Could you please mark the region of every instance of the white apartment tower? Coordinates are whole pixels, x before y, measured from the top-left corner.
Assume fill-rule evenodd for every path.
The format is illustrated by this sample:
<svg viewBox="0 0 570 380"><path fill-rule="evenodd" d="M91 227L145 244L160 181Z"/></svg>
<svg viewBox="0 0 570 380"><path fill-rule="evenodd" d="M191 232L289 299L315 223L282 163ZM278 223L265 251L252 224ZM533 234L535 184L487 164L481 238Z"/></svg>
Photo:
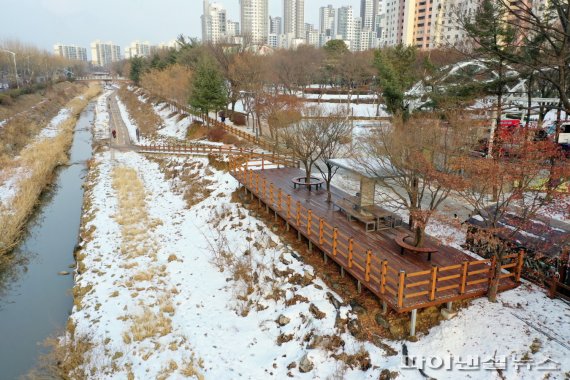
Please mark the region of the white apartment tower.
<svg viewBox="0 0 570 380"><path fill-rule="evenodd" d="M74 45L65 45L58 43L54 45L54 54L65 58L71 60L83 61L87 62L87 49L85 48Z"/></svg>
<svg viewBox="0 0 570 380"><path fill-rule="evenodd" d="M376 30L376 21L379 10L379 0L361 0L360 16L362 21L362 29L366 29L374 31Z"/></svg>
<svg viewBox="0 0 570 380"><path fill-rule="evenodd" d="M270 17L270 28L269 33L272 34L279 35L283 33L283 32L282 28L283 22L281 17Z"/></svg>
<svg viewBox="0 0 570 380"><path fill-rule="evenodd" d="M251 38L251 42L257 44L263 44L267 43L268 31L268 23L269 19L268 10L268 0L240 0L240 12L241 32L244 37Z"/></svg>
<svg viewBox="0 0 570 380"><path fill-rule="evenodd" d="M337 36L346 42L348 42L351 48L351 50L354 45L355 35L354 25L355 26L353 11L352 6L345 6L338 8L337 25Z"/></svg>
<svg viewBox="0 0 570 380"><path fill-rule="evenodd" d="M116 45L111 42L104 43L99 40L93 41L90 46L91 50L92 63L97 66L107 66L114 62L121 60L121 51L120 46Z"/></svg>
<svg viewBox="0 0 570 380"><path fill-rule="evenodd" d="M226 36L227 21L226 10L222 5L215 3L211 3L207 0L204 0L203 4L202 27L202 41L205 42L217 43Z"/></svg>
<svg viewBox="0 0 570 380"><path fill-rule="evenodd" d="M320 7L319 12L319 32L324 35L328 37L335 38L336 34L335 19L336 14L336 10L331 4L326 7Z"/></svg>
<svg viewBox="0 0 570 380"><path fill-rule="evenodd" d="M133 41L125 50L125 58L130 59L128 58L141 57L150 57L153 49L149 41L142 42L138 41Z"/></svg>
<svg viewBox="0 0 570 380"><path fill-rule="evenodd" d="M304 0L284 0L284 34L291 34L297 39L305 39L304 20Z"/></svg>

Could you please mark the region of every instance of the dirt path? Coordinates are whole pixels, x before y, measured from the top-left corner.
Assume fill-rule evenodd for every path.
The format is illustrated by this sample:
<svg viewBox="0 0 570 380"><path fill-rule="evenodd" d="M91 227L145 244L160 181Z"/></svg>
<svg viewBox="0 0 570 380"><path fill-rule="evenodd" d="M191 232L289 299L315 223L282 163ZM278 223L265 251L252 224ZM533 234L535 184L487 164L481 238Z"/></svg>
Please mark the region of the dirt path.
<svg viewBox="0 0 570 380"><path fill-rule="evenodd" d="M108 99L108 108L110 116L109 120L110 122L110 129L116 131L116 138L111 137L111 147L118 148L132 148L131 140L130 139L128 130L121 116L119 108L116 99L116 92L113 92Z"/></svg>

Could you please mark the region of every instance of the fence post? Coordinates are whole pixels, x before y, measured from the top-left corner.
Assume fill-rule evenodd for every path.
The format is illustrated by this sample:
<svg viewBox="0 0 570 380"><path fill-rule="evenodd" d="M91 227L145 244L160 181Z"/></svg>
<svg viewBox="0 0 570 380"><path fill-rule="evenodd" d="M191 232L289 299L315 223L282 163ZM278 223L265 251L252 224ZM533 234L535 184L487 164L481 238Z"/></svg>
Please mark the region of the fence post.
<svg viewBox="0 0 570 380"><path fill-rule="evenodd" d="M274 198L273 193L274 195L273 188L273 183L270 183L269 190L269 195L270 203L273 207L274 205Z"/></svg>
<svg viewBox="0 0 570 380"><path fill-rule="evenodd" d="M366 262L365 275L365 279L368 283L370 280L371 262L372 253L371 249L368 249L367 252Z"/></svg>
<svg viewBox="0 0 570 380"><path fill-rule="evenodd" d="M324 241L324 219L321 217L319 220L319 244L321 245L321 249L322 248Z"/></svg>
<svg viewBox="0 0 570 380"><path fill-rule="evenodd" d="M465 292L466 285L467 279L468 265L469 265L468 261L464 261L462 264L462 273L460 290L460 294L464 294Z"/></svg>
<svg viewBox="0 0 570 380"><path fill-rule="evenodd" d="M429 298L431 302L435 299L436 291L438 268L436 265L432 265L431 271L430 282L430 293Z"/></svg>
<svg viewBox="0 0 570 380"><path fill-rule="evenodd" d="M278 206L277 204L278 211L281 211L282 209L281 205L282 201L282 189L280 188L279 187L277 196L278 202Z"/></svg>
<svg viewBox="0 0 570 380"><path fill-rule="evenodd" d="M349 240L348 251L348 267L351 268L352 268L353 262L353 240L352 236Z"/></svg>
<svg viewBox="0 0 570 380"><path fill-rule="evenodd" d="M548 293L548 297L551 298L551 299L556 297L557 283L556 275L553 275L551 281L551 282Z"/></svg>
<svg viewBox="0 0 570 380"><path fill-rule="evenodd" d="M307 235L310 240L311 235L311 231L312 217L312 210L310 209L308 210L307 223Z"/></svg>
<svg viewBox="0 0 570 380"><path fill-rule="evenodd" d="M518 261L516 269L515 281L518 282L520 282L521 274L522 276L522 271L524 263L524 251L521 249L518 254L518 258L517 256Z"/></svg>
<svg viewBox="0 0 570 380"><path fill-rule="evenodd" d="M258 173L256 173L256 191L258 198L260 193L259 178L260 178Z"/></svg>
<svg viewBox="0 0 570 380"><path fill-rule="evenodd" d="M286 205L287 207L287 222L289 222L291 218L291 195L287 195Z"/></svg>
<svg viewBox="0 0 570 380"><path fill-rule="evenodd" d="M299 231L300 226L300 222L301 218L300 209L301 208L300 201L297 201L296 208L296 224Z"/></svg>
<svg viewBox="0 0 570 380"><path fill-rule="evenodd" d="M403 305L404 294L405 282L406 272L402 270L399 272L398 291L398 299L397 301L398 307L402 307Z"/></svg>
<svg viewBox="0 0 570 380"><path fill-rule="evenodd" d="M383 260L381 265L381 269L380 288L380 293L383 294L385 293L386 278L388 266L388 262L387 260Z"/></svg>
<svg viewBox="0 0 570 380"><path fill-rule="evenodd" d="M336 257L337 253L337 245L338 235L338 231L337 227L334 227L333 232L333 245L332 243L333 251L333 257Z"/></svg>

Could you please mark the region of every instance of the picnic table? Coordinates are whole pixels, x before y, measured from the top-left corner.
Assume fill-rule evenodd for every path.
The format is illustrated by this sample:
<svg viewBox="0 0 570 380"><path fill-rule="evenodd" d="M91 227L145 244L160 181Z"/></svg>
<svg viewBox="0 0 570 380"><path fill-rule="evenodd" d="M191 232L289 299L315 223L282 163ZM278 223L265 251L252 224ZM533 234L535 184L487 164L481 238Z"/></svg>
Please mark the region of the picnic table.
<svg viewBox="0 0 570 380"><path fill-rule="evenodd" d="M377 230L390 228L394 228L402 224L402 218L398 216L391 212L374 205L369 206L363 206L362 210L372 215L376 218L376 228Z"/></svg>
<svg viewBox="0 0 570 380"><path fill-rule="evenodd" d="M333 205L339 208L340 211L344 212L347 216L348 221L352 221L353 218L360 221L364 223L366 228L366 232L375 231L376 227L376 218L371 214L365 211L359 210L356 204L351 202L346 199L339 199L341 200L334 201Z"/></svg>
<svg viewBox="0 0 570 380"><path fill-rule="evenodd" d="M294 188L297 188L297 186L304 186L308 187L309 191L311 191L312 186L315 186L315 190L316 190L323 187L322 186L324 182L324 180L316 177L311 177L309 178L309 182L306 182L307 178L304 176L298 176L300 177L295 177L291 180Z"/></svg>

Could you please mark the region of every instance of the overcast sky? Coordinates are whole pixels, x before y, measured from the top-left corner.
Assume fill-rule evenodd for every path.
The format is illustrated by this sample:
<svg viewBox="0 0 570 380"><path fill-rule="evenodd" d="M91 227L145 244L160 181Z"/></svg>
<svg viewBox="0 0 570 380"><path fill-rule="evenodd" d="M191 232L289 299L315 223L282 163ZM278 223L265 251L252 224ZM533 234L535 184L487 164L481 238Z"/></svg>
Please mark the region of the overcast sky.
<svg viewBox="0 0 570 380"><path fill-rule="evenodd" d="M203 0L23 0L0 0L0 40L13 39L45 49L51 52L55 43L61 43L86 47L90 56L89 45L93 40L111 41L121 46L122 50L134 40L148 41L155 44L175 39L179 34L201 38L200 18L203 8ZM318 25L318 8L330 4L334 6L352 5L357 16L360 11L360 0L305 0L305 18L307 22ZM217 0L228 9L228 19L239 21L239 0ZM269 12L271 16L282 16L283 0L269 0Z"/></svg>

